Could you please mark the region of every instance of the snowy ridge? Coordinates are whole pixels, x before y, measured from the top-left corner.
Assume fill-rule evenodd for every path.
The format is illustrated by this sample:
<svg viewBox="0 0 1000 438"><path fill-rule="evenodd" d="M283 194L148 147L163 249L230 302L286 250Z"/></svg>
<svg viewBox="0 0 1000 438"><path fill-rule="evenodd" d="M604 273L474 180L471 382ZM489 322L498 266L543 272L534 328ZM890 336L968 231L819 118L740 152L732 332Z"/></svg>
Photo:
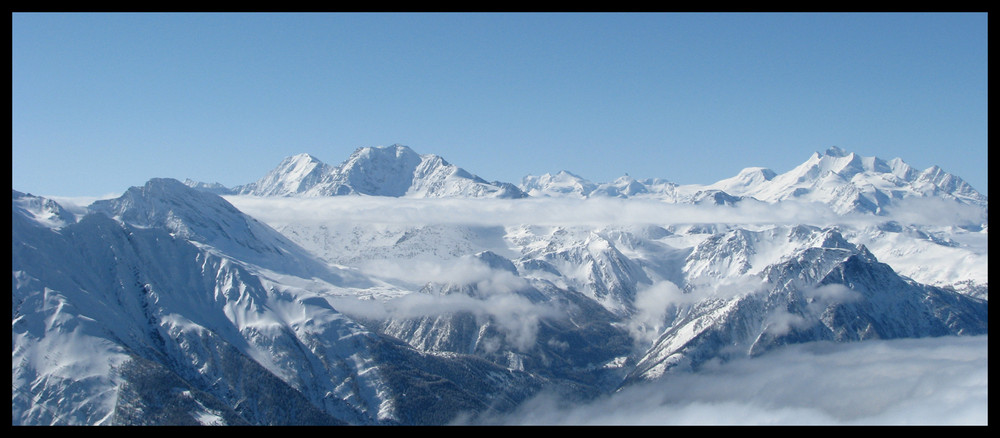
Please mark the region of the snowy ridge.
<svg viewBox="0 0 1000 438"><path fill-rule="evenodd" d="M983 333L987 332L988 310L984 302L945 290L912 282L895 274L887 265L880 263L864 246L854 247L838 236L827 233L820 244L796 251L782 261L770 265L757 276L758 281L745 283L744 289L731 297L714 296L675 309L676 319L637 363L626 383L659 378L665 373L682 369L693 370L709 359L725 359L734 355L758 355L782 344L821 340L848 341ZM916 315L922 315L917 321L911 320Z"/></svg>
<svg viewBox="0 0 1000 438"><path fill-rule="evenodd" d="M922 171L917 171L898 158L888 161L875 157L864 157L833 146L823 153L816 152L800 165L780 175L770 169L759 167L748 167L732 177L707 185L690 184L679 185L660 179L637 180L626 175L610 183L597 184L564 171L555 175L527 176L522 181L520 188L534 197L574 197L581 198L602 196L651 198L674 203L701 203L711 194L713 201L720 204L734 204L745 198L770 203L786 201L815 202L831 206L839 214L855 213L884 214L896 201L906 198L939 198L979 207L985 207L988 199L960 178L934 166Z"/></svg>
<svg viewBox="0 0 1000 438"><path fill-rule="evenodd" d="M29 218L36 223L45 227L58 229L76 221L75 216L70 212L54 201L49 199L23 193L13 190L13 203L12 207L14 214Z"/></svg>
<svg viewBox="0 0 1000 438"><path fill-rule="evenodd" d="M261 224L255 224L220 198L199 192L173 180L153 180L143 188L133 188L120 198L94 204L93 213L58 230L36 225L30 215L15 212L12 310L13 412L14 424L193 424L204 420L233 424L367 424L422 423L433 417L416 409L402 395L425 379L440 380L434 372L412 375L412 367L442 369L442 360L422 354L370 331L335 310L327 300L346 287L369 287L372 283L343 281L341 272L323 276L321 263L301 271L270 262L271 251L298 263L295 246ZM523 398L538 384L531 377L514 375L489 363L469 363L465 357L448 361L479 379L492 374L495 380L479 382L480 395L509 391L508 379L517 380ZM249 247L243 237L251 231L267 245ZM466 388L437 389L471 401ZM468 409L469 404L459 402L447 409ZM249 264L238 257L255 259Z"/></svg>
<svg viewBox="0 0 1000 438"><path fill-rule="evenodd" d="M358 195L431 198L448 197L518 198L526 195L510 183L488 182L465 170L449 163L439 156L418 154L408 147L396 144L388 147L365 147L357 149L348 159L338 166L329 166L308 154L302 154L287 158L273 170L256 182L234 188L232 193L259 196L325 196Z"/></svg>
<svg viewBox="0 0 1000 438"><path fill-rule="evenodd" d="M863 157L832 146L823 154L816 152L807 161L788 172L735 191L735 195L750 196L770 203L793 198L822 202L831 205L840 213L859 211L879 214L894 200L914 196L919 197L934 196L957 200L975 205L983 205L987 199L958 177L946 173L936 166L918 173L898 159L890 164L876 157Z"/></svg>

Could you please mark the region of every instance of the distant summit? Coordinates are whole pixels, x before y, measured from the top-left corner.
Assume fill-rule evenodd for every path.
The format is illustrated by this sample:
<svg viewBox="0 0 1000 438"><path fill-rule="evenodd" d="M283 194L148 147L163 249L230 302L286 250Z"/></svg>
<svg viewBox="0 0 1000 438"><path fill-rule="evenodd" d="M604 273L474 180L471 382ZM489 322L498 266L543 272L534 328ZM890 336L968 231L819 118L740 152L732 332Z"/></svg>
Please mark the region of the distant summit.
<svg viewBox="0 0 1000 438"><path fill-rule="evenodd" d="M461 168L449 163L439 156L430 154L422 155L403 145L396 144L388 147L363 147L354 151L348 159L338 166L329 166L307 153L286 158L273 170L255 182L233 188L235 194L260 196L328 196L357 195L430 198L466 197L483 198L520 198L528 196L513 184L487 181Z"/></svg>
<svg viewBox="0 0 1000 438"><path fill-rule="evenodd" d="M255 182L234 188L233 191L238 194L251 194L257 196L277 196L306 195L319 192L315 188L320 187L330 179L330 174L335 170L309 154L304 153L286 158L275 168L263 177Z"/></svg>
<svg viewBox="0 0 1000 438"><path fill-rule="evenodd" d="M419 154L406 145L357 148L341 165L331 166L306 153L285 158L279 165L257 181L230 189L216 183L209 184L188 180L184 184L199 190L221 195L283 196L314 197L352 195L424 198L523 198L527 197L596 198L645 198L672 203L734 205L747 201L773 203L791 200L826 204L837 213L885 214L894 203L907 198L937 198L985 208L989 199L960 178L936 166L921 171L913 168L899 158L886 161L876 157L864 157L836 146L814 153L803 163L784 173L761 167L747 167L734 176L709 184L678 184L662 178L637 179L626 174L611 182L597 183L565 170L552 174L524 176L519 185L496 181L490 182L433 154Z"/></svg>
<svg viewBox="0 0 1000 438"><path fill-rule="evenodd" d="M823 153L815 152L803 163L789 171L781 174L764 167L747 167L734 176L708 185L693 184L681 185L661 179L635 179L626 175L610 183L594 183L564 170L555 175L528 176L522 179L521 189L534 197L616 197L620 198L641 197L676 203L703 203L710 197L713 203L730 205L748 199L770 203L792 200L822 203L830 206L836 213L855 213L882 214L893 203L905 198L939 198L986 208L987 198L960 178L933 166L921 172L914 169L898 158L888 161L875 157L864 157L832 145Z"/></svg>
<svg viewBox="0 0 1000 438"><path fill-rule="evenodd" d="M751 197L766 202L777 202L793 198L827 204L839 213L859 212L880 214L895 201L913 197L938 197L984 207L988 199L956 176L947 173L934 166L922 172L917 172L898 158L888 162L876 157L864 157L837 147L831 147L822 154L816 152L802 164L785 173L743 185L726 187L734 195Z"/></svg>

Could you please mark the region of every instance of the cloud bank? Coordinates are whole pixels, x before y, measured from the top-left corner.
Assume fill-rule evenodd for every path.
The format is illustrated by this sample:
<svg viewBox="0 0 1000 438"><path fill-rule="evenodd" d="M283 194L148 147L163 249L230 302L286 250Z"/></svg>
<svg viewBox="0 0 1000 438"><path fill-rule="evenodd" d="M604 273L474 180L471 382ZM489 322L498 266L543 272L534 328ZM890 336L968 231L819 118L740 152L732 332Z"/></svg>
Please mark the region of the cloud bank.
<svg viewBox="0 0 1000 438"><path fill-rule="evenodd" d="M784 201L780 203L745 202L732 206L677 204L645 199L598 198L586 199L536 198L511 200L503 199L401 198L360 196L310 198L261 198L245 196L225 196L227 200L243 211L273 226L289 224L365 223L420 225L425 224L456 224L489 226L530 224L536 225L584 226L643 224L657 224L662 225L704 223L811 225L823 227L834 225L868 225L893 220L908 224L929 225L964 223L983 223L986 215L982 209L941 200L910 199L899 201L886 217L858 214L839 215L823 204L808 202Z"/></svg>
<svg viewBox="0 0 1000 438"><path fill-rule="evenodd" d="M405 224L409 225L444 224L482 225L486 226L531 224L536 225L587 226L642 224L734 223L747 224L763 223L811 224L822 226L845 222L845 217L837 215L823 205L791 202L774 205L759 203L746 203L736 207L707 205L673 204L655 200L603 198L585 199L536 198L511 200L501 199L396 198L355 196L316 198L260 198L245 196L225 196L227 200L241 210L273 226L290 224L353 223ZM867 220L859 215L858 220Z"/></svg>
<svg viewBox="0 0 1000 438"><path fill-rule="evenodd" d="M988 424L988 336L871 341L843 344L822 342L789 346L756 358L710 364L696 374L671 374L660 380L624 389L612 395L585 404L574 404L547 393L534 398L508 416L479 419L484 424L581 425L982 425Z"/></svg>

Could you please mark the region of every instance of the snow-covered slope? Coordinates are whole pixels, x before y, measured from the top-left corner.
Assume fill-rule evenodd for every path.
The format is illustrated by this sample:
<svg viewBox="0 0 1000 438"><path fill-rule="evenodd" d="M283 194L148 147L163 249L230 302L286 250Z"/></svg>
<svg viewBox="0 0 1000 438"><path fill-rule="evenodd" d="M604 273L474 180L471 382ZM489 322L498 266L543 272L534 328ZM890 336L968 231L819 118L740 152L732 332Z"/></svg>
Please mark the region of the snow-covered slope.
<svg viewBox="0 0 1000 438"><path fill-rule="evenodd" d="M337 290L369 286L325 267L282 236L239 212L220 198L189 188L174 180L153 180L142 188L135 187L119 198L94 204L92 214L56 230L38 223L33 215L14 209L12 317L12 420L14 424L196 424L200 422L234 424L302 424L437 423L466 410L502 409L536 391L542 380L468 356L441 359L370 331L334 309L328 300ZM447 403L435 402L430 390L446 397ZM15 194L15 206L24 201Z"/></svg>
<svg viewBox="0 0 1000 438"><path fill-rule="evenodd" d="M357 277L348 271L331 268L270 227L243 213L219 196L190 188L175 180L163 178L151 179L145 186L129 188L120 198L96 201L88 208L92 212L102 214L134 227L165 229L178 238L186 240L217 254L263 269L304 278L318 278L338 285L365 284L365 279Z"/></svg>
<svg viewBox="0 0 1000 438"><path fill-rule="evenodd" d="M15 221L14 284L12 298L13 424L116 424L135 420L156 423L156 414L178 406L162 406L153 399L173 390L183 392L193 411L169 413L171 421L190 422L211 411L227 418L227 411L218 409L219 403L239 413L238 418L253 424L317 422L334 424L359 415L344 402L334 400L328 407L337 414L324 413L290 385L298 383L277 377L302 374L314 367L274 360L290 353L302 364L309 364L308 355L303 358L303 339L292 336L300 322L285 314L269 311L271 291L267 282L238 264L203 251L196 246L159 228L140 228L116 222L102 214L94 214L56 232ZM357 332L331 312L324 316L318 307L310 312L324 321L323 330ZM263 395L270 392L288 395L287 404L298 412L279 409ZM186 384L175 387L159 379L149 382L150 374L169 376ZM150 417L127 415L137 405L149 404ZM332 391L344 376L322 385ZM123 391L132 397L119 397Z"/></svg>
<svg viewBox="0 0 1000 438"><path fill-rule="evenodd" d="M524 191L530 196L540 197L543 196L569 196L579 198L584 198L590 195L597 187L597 185L585 179L567 171L561 171L554 175L546 174L538 176L530 175L523 178L520 187Z"/></svg>

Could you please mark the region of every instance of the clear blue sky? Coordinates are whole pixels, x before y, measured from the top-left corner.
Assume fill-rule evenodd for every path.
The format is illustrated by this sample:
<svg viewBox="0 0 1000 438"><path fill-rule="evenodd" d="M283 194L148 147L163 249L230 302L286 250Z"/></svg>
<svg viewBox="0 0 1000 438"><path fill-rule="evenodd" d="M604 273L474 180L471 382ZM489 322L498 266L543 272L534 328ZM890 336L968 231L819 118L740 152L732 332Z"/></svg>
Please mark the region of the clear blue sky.
<svg viewBox="0 0 1000 438"><path fill-rule="evenodd" d="M680 184L716 182L752 165L783 172L832 145L867 156L900 157L920 170L936 164L987 193L987 14L693 14L689 13L477 14L175 14L12 14L12 188L41 195L94 196L121 192L154 177L188 178L231 186L255 181L289 155L307 152L330 164L339 164L357 147L402 143L421 153L434 153L487 179L518 183L524 175L568 170L595 182L608 182L628 172L632 177L661 177Z"/></svg>

